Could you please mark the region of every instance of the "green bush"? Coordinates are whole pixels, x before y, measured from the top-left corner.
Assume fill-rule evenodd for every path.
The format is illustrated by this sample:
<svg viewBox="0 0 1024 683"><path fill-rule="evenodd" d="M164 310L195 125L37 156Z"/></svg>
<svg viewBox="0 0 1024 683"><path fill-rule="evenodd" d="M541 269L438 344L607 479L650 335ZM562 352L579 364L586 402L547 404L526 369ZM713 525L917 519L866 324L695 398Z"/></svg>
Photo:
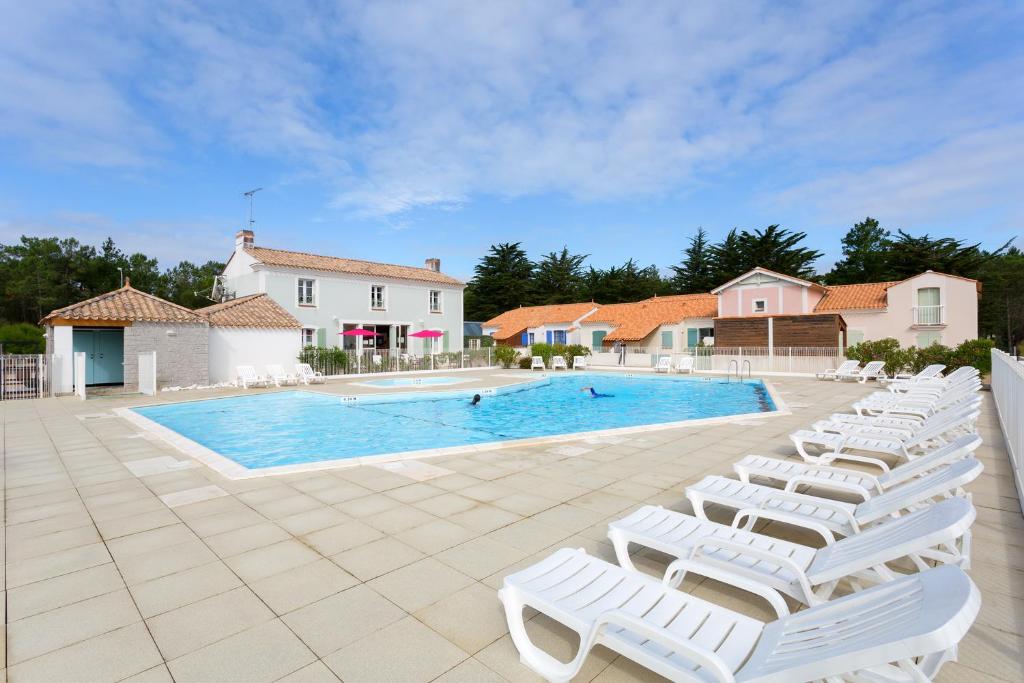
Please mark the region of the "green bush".
<svg viewBox="0 0 1024 683"><path fill-rule="evenodd" d="M901 349L898 340L890 338L872 341L865 341L847 348L846 353L847 358L865 363L872 361L885 361L885 372L890 375L911 369L914 357L913 347L909 349Z"/></svg>
<svg viewBox="0 0 1024 683"><path fill-rule="evenodd" d="M921 348L911 346L903 350L896 339L887 338L880 340L863 342L847 348L846 357L864 363L875 360L881 360L886 363L885 372L890 375L900 372L918 372L931 364L941 364L946 366L946 373L963 366L974 366L984 375L991 371L991 350L995 344L992 340L984 339L967 340L954 349L937 343Z"/></svg>
<svg viewBox="0 0 1024 683"><path fill-rule="evenodd" d="M0 346L4 354L40 354L45 353L45 340L43 336L43 331L40 327L27 323L14 323L16 324L0 325Z"/></svg>
<svg viewBox="0 0 1024 683"><path fill-rule="evenodd" d="M553 356L562 356L565 360L568 367L572 367L572 361L574 356L585 356L590 355L590 351L589 347L579 344L568 345L562 344L535 343L531 347L531 356L541 356L544 360L545 366L549 368L552 367L550 361Z"/></svg>
<svg viewBox="0 0 1024 683"><path fill-rule="evenodd" d="M319 371L326 375L340 375L345 373L349 363L349 356L344 349L337 347L328 347L306 346L300 352L297 358L299 362L308 363L314 370Z"/></svg>
<svg viewBox="0 0 1024 683"><path fill-rule="evenodd" d="M956 367L971 366L977 368L982 375L991 374L991 352L995 345L994 341L989 339L966 340L953 350L950 359L952 365Z"/></svg>
<svg viewBox="0 0 1024 683"><path fill-rule="evenodd" d="M496 361L505 369L511 368L518 360L520 355L518 351L513 347L509 346L500 345L495 347L494 354Z"/></svg>
<svg viewBox="0 0 1024 683"><path fill-rule="evenodd" d="M554 352L554 345L546 343L540 342L531 345L530 356L539 356L543 358L546 367L550 367L550 360Z"/></svg>
<svg viewBox="0 0 1024 683"><path fill-rule="evenodd" d="M530 370L531 366L532 359L529 357L525 357L518 360L518 368L523 369Z"/></svg>
<svg viewBox="0 0 1024 683"><path fill-rule="evenodd" d="M926 347L917 348L911 368L914 373L919 372L929 365L940 364L946 366L945 373L953 370L952 350L948 347L936 342Z"/></svg>

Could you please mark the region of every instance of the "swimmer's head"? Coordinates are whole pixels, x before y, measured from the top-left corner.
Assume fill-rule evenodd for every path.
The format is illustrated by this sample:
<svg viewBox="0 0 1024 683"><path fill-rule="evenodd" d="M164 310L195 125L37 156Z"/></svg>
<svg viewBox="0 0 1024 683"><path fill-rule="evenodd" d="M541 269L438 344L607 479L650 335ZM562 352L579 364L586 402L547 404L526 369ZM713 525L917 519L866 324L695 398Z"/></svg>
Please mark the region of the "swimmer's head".
<svg viewBox="0 0 1024 683"><path fill-rule="evenodd" d="M474 394L471 401L471 405L476 405L481 401L481 397L480 394Z"/></svg>

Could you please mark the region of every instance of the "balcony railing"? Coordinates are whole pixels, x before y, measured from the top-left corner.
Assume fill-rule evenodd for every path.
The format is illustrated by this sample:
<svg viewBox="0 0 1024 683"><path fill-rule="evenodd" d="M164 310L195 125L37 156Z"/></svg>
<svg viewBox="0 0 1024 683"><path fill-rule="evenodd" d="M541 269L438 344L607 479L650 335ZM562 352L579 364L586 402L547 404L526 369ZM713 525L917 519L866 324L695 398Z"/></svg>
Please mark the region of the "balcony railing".
<svg viewBox="0 0 1024 683"><path fill-rule="evenodd" d="M914 325L941 325L945 324L944 306L940 305L930 305L928 306L913 306Z"/></svg>

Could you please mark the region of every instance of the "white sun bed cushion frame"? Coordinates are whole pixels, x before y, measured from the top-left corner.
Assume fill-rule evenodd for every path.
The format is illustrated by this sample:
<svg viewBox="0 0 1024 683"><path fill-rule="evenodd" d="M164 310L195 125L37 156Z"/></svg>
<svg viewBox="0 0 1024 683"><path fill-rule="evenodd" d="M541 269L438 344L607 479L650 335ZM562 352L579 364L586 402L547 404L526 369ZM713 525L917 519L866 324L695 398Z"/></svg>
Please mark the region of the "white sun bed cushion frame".
<svg viewBox="0 0 1024 683"><path fill-rule="evenodd" d="M307 385L314 383L321 383L325 382L325 376L319 371L314 371L309 363L299 363L295 365L296 374L303 383Z"/></svg>
<svg viewBox="0 0 1024 683"><path fill-rule="evenodd" d="M242 387L247 389L251 386L269 386L271 380L264 376L258 374L253 366L236 366L237 380L242 384Z"/></svg>
<svg viewBox="0 0 1024 683"><path fill-rule="evenodd" d="M838 680L841 675L862 672L865 681L930 680L946 660L955 657L955 648L975 619L980 606L980 593L961 568L946 565L893 581L790 615L783 605L776 608L779 618L767 624L662 584L651 578L587 555L584 551L565 548L524 570L506 577L498 598L503 602L511 637L523 663L549 681L569 681L581 670L591 649L598 643L671 680L707 683L795 683L821 679ZM574 658L564 664L532 644L523 622L523 610L527 605L580 634L580 646Z"/></svg>

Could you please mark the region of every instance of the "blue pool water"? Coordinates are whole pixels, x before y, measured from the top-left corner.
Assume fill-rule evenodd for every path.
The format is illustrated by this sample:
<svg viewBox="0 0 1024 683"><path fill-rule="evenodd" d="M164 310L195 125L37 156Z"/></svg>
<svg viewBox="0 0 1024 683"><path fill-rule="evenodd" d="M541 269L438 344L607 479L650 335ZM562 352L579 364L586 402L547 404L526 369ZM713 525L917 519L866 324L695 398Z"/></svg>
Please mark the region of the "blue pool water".
<svg viewBox="0 0 1024 683"><path fill-rule="evenodd" d="M347 401L336 395L303 391L281 392L136 408L136 412L250 469L389 453L456 446L767 411L776 409L761 381L734 382L681 378L629 377L594 374L562 375L506 393L485 396L478 406L468 404L474 389L426 394L382 395L371 400ZM582 389L589 385L611 397L593 398Z"/></svg>
<svg viewBox="0 0 1024 683"><path fill-rule="evenodd" d="M390 378L364 381L359 383L360 385L384 388L393 387L430 386L449 385L463 383L471 380L466 378L448 377L425 377L421 378L411 377L406 377L402 378Z"/></svg>

